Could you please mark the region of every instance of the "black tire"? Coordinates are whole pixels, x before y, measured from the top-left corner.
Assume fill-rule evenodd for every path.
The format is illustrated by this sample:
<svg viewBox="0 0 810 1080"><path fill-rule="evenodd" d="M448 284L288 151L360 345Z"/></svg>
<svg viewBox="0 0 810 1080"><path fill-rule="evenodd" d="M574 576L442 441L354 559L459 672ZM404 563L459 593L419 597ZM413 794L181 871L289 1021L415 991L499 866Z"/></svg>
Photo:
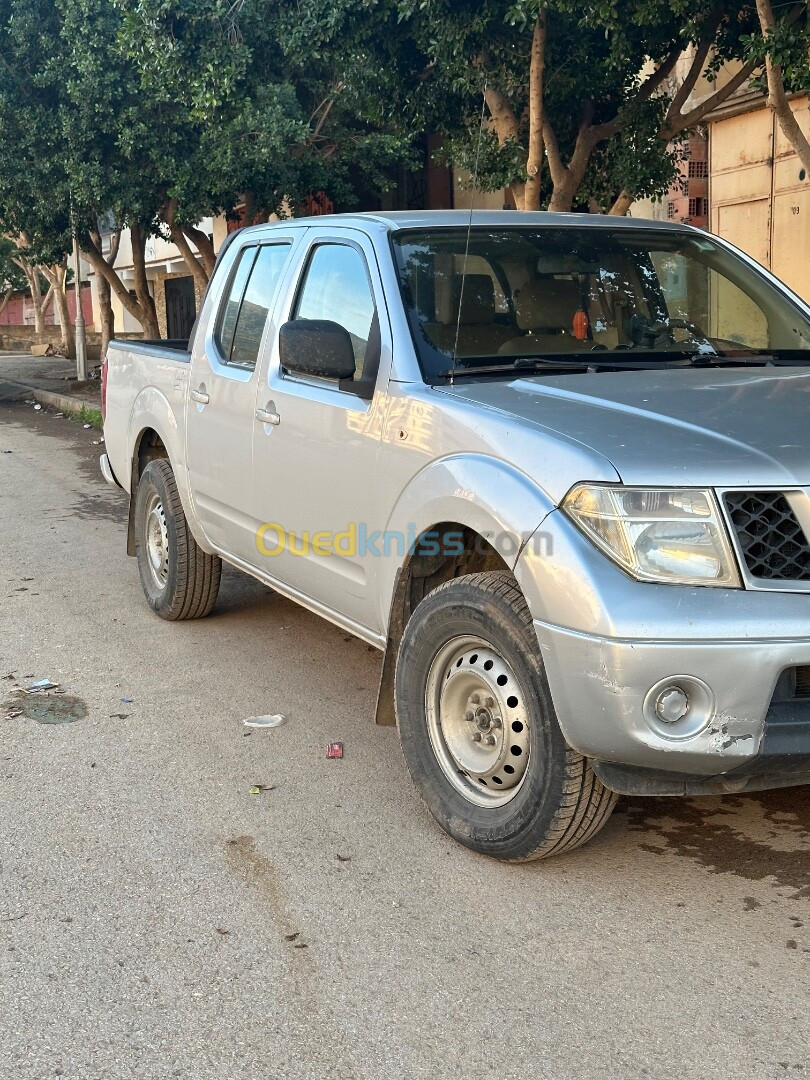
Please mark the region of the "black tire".
<svg viewBox="0 0 810 1080"><path fill-rule="evenodd" d="M529 610L514 578L506 572L487 572L460 577L438 587L417 606L405 630L396 667L395 701L402 748L409 771L429 811L451 836L477 852L515 863L559 854L584 843L601 831L615 804L617 797L598 780L587 760L567 746L557 721ZM516 681L517 687L507 699L477 695L473 700L492 704L492 709L475 713L476 720L466 728L456 708L455 745L464 754L479 755L480 750L465 748L466 731L472 741L479 719L485 730L496 744L483 752L500 761L492 766L499 788L490 772L463 771L451 750L450 710L429 709L428 696L464 694L477 678L493 680L474 665L481 660L475 641L487 645L484 655L501 657L505 667L485 661L504 683L501 694ZM528 764L520 762L524 751L509 743L523 739ZM478 805L473 799L505 799L509 801ZM522 780L516 780L514 762L521 763ZM512 794L502 788L503 783L513 784ZM524 715L526 724L508 717ZM502 723L491 716L503 711Z"/></svg>
<svg viewBox="0 0 810 1080"><path fill-rule="evenodd" d="M171 466L166 459L158 459L149 463L144 470L136 491L135 520L136 553L141 583L148 603L160 618L172 621L201 618L209 614L217 598L221 575L221 561L219 557L205 553L197 544L189 530ZM149 529L159 539L150 546ZM163 557L158 565L159 554Z"/></svg>

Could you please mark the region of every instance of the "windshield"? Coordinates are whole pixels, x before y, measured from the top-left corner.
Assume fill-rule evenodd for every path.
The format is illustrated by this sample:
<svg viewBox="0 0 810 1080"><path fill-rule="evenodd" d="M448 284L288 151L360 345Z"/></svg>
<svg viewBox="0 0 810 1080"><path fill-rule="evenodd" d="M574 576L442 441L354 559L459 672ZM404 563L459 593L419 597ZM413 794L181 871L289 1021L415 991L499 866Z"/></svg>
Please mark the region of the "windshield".
<svg viewBox="0 0 810 1080"><path fill-rule="evenodd" d="M796 351L810 349L810 323L797 304L742 259L704 235L659 230L572 226L568 227L479 227L467 228L428 228L394 233L392 237L403 295L423 375L429 383L447 377L449 371L476 373L558 361L557 368L591 366L651 366L669 361L712 363L774 352L808 364L810 357L796 356Z"/></svg>

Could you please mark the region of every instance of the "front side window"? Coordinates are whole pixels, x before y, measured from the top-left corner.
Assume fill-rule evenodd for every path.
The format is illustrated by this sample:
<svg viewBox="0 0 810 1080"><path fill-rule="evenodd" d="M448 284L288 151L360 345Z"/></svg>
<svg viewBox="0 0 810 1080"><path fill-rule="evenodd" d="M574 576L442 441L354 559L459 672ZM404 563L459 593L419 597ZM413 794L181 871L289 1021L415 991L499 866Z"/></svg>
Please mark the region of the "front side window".
<svg viewBox="0 0 810 1080"><path fill-rule="evenodd" d="M262 336L272 304L290 249L289 243L247 247L240 253L238 262L232 273L228 293L223 302L215 335L215 340L223 362L252 370L256 366Z"/></svg>
<svg viewBox="0 0 810 1080"><path fill-rule="evenodd" d="M470 232L457 228L405 230L392 236L401 287L423 375L430 382L458 371L520 366L571 367L702 363L728 363L767 354L779 362L809 364L810 322L797 304L749 263L702 234L646 228L550 227L473 228Z"/></svg>
<svg viewBox="0 0 810 1080"><path fill-rule="evenodd" d="M361 253L353 247L337 244L323 244L316 247L310 258L293 317L294 319L327 320L343 327L350 335L355 356L356 378L362 377L370 341L374 349L374 328L377 323L375 306L365 261Z"/></svg>

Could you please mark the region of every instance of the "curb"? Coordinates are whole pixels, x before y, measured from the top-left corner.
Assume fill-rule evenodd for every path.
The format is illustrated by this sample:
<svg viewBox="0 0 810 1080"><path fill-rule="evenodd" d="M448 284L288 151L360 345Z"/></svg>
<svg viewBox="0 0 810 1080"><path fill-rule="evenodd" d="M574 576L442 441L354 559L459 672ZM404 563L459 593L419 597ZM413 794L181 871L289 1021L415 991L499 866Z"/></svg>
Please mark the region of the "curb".
<svg viewBox="0 0 810 1080"><path fill-rule="evenodd" d="M54 407L62 411L78 412L83 408L100 408L99 403L93 400L76 396L26 387L34 399L43 405Z"/></svg>

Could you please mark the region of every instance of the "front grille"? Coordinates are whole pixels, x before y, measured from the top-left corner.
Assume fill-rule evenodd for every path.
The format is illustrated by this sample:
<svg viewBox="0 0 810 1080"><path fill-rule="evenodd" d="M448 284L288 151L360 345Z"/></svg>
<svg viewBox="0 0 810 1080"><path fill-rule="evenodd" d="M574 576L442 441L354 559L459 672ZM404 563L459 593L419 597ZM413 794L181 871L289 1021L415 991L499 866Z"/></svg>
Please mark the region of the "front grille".
<svg viewBox="0 0 810 1080"><path fill-rule="evenodd" d="M795 669L796 679L796 697L810 697L810 666L802 666Z"/></svg>
<svg viewBox="0 0 810 1080"><path fill-rule="evenodd" d="M725 505L749 573L752 577L761 579L803 581L810 580L810 544L786 497L782 492L731 492L724 495Z"/></svg>

